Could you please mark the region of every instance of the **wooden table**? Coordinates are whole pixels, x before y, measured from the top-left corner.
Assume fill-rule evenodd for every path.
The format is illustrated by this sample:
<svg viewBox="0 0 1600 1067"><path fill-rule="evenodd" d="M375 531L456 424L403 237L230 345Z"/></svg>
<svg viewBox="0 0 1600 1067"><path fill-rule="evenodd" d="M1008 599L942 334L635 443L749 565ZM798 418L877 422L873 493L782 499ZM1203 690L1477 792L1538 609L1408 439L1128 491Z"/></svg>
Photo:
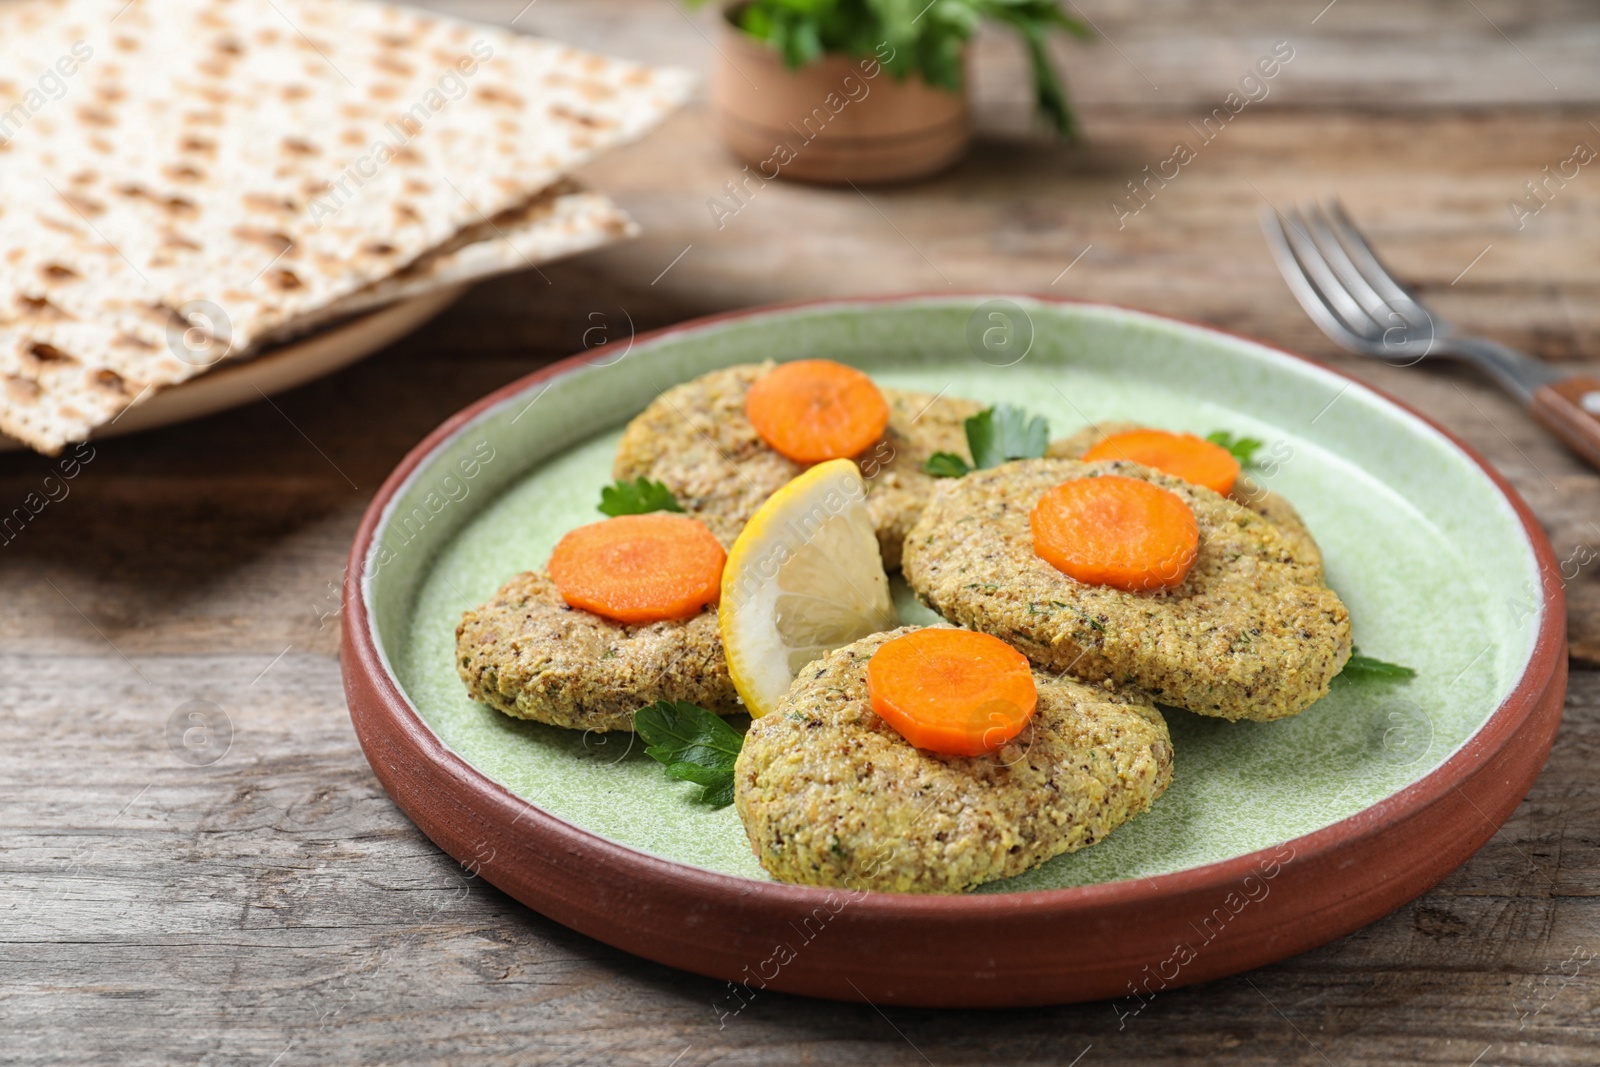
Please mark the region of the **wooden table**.
<svg viewBox="0 0 1600 1067"><path fill-rule="evenodd" d="M633 245L488 284L395 349L308 388L206 421L101 444L71 488L0 549L0 797L0 1060L33 1063L272 1064L425 1062L666 1064L921 1063L1575 1064L1600 1062L1600 675L1578 668L1553 758L1526 801L1488 847L1429 894L1370 928L1273 968L1161 996L1123 1028L1107 1003L984 1014L846 1006L766 994L720 1028L713 1004L723 985L635 959L552 924L467 875L397 812L369 773L346 716L336 658L340 575L353 528L380 480L414 442L462 404L574 348L595 310L643 330L724 308L824 295L960 288L1035 291L1119 302L1218 324L1321 357L1427 410L1496 462L1538 512L1567 568L1574 667L1600 667L1600 482L1478 376L1448 368L1396 369L1342 357L1308 323L1275 275L1255 226L1260 205L1337 192L1400 269L1449 317L1574 367L1600 353L1600 167L1586 167L1518 230L1507 204L1581 142L1600 147L1600 17L1587 2L1249 5L1231 0L1177 6L1082 0L1105 39L1067 53L1089 140L1077 150L1029 139L1019 50L1001 34L979 41L974 78L985 134L963 166L929 184L861 192L769 184L720 229L707 204L739 170L714 144L703 105L692 106L651 139L590 169L646 227ZM687 17L665 0L538 0L463 0L451 9L634 57L707 67L709 12ZM1246 109L1134 217L1108 208L1280 39L1296 50L1267 99ZM225 757L200 767L178 758L168 738L182 706L197 699L223 707L231 734ZM52 468L41 456L0 456L0 502L19 504Z"/></svg>

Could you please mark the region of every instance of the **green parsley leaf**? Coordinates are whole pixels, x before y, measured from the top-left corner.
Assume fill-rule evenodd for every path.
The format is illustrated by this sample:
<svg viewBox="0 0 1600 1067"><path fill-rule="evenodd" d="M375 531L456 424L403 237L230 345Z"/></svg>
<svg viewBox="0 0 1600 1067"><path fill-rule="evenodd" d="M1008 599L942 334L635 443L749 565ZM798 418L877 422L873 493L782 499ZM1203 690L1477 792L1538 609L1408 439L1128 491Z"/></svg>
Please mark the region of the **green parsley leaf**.
<svg viewBox="0 0 1600 1067"><path fill-rule="evenodd" d="M1220 445L1229 451L1244 468L1252 465L1255 452L1265 444L1262 440L1247 437L1235 438L1229 431L1219 430L1207 435L1206 440Z"/></svg>
<svg viewBox="0 0 1600 1067"><path fill-rule="evenodd" d="M1042 457L1048 445L1049 430L1047 421L1010 405L1000 404L969 417L964 424L975 469L995 467L1010 460Z"/></svg>
<svg viewBox="0 0 1600 1067"><path fill-rule="evenodd" d="M634 515L659 511L680 512L684 510L664 483L652 481L642 476L633 481L619 480L613 485L602 488L598 510L609 516Z"/></svg>
<svg viewBox="0 0 1600 1067"><path fill-rule="evenodd" d="M1337 678L1356 681L1408 682L1416 677L1417 672L1413 668L1391 663L1360 654L1359 648L1353 646L1351 656Z"/></svg>
<svg viewBox="0 0 1600 1067"><path fill-rule="evenodd" d="M962 457L953 453L940 451L935 453L926 460L923 468L925 472L935 477L960 477L970 472L971 468Z"/></svg>
<svg viewBox="0 0 1600 1067"><path fill-rule="evenodd" d="M959 455L948 452L936 452L924 463L923 470L934 477L961 477L973 470L996 466L1013 459L1036 458L1043 456L1048 445L1048 423L1044 418L1030 415L1022 409L1003 404L986 409L964 420L966 435L975 463L971 466Z"/></svg>
<svg viewBox="0 0 1600 1067"><path fill-rule="evenodd" d="M693 703L664 700L637 710L634 715L634 729L647 744L646 753L664 765L668 777L692 782L702 787L697 799L713 808L721 808L732 802L734 791L734 765L744 737L719 717Z"/></svg>

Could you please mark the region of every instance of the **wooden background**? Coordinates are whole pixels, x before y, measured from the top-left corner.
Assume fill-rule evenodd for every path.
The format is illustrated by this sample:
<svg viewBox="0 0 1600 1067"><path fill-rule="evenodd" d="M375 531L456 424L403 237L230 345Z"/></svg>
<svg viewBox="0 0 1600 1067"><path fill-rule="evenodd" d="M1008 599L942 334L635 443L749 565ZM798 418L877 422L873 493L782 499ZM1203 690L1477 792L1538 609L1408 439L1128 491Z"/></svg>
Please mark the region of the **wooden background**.
<svg viewBox="0 0 1600 1067"><path fill-rule="evenodd" d="M631 246L487 284L400 346L316 385L203 422L101 443L71 487L0 552L0 1061L23 1063L258 1064L446 1062L508 1064L1308 1064L1594 1064L1600 1056L1600 675L1577 668L1555 754L1526 801L1485 850L1428 895L1358 934L1259 972L1162 995L1122 1029L1107 1003L983 1014L848 1006L766 994L720 1029L713 1005L722 985L641 961L562 929L466 875L395 810L369 773L346 718L337 662L338 585L350 536L371 493L406 450L457 407L575 347L593 311L644 330L724 308L816 296L946 288L1039 291L1113 301L1215 323L1325 358L1430 412L1491 458L1535 507L1568 569L1574 668L1600 667L1600 481L1476 375L1442 366L1401 370L1342 357L1310 326L1275 275L1255 225L1260 205L1336 193L1445 316L1576 369L1600 354L1600 165L1587 167L1519 230L1506 203L1584 142L1600 148L1600 13L1588 0L1283 3L1081 0L1104 39L1063 48L1089 140L1074 150L1029 138L1020 52L1005 35L986 35L976 48L974 81L985 133L964 165L929 184L861 193L770 184L720 230L706 204L739 169L716 147L699 103L647 141L590 169L647 229ZM451 10L638 58L707 68L709 11L687 16L667 0L461 0ZM1280 77L1142 211L1119 228L1107 202L1171 148L1280 39L1296 50ZM221 760L194 767L169 746L169 720L190 700L221 707L231 737ZM51 461L16 453L0 457L0 501L7 510L39 487Z"/></svg>

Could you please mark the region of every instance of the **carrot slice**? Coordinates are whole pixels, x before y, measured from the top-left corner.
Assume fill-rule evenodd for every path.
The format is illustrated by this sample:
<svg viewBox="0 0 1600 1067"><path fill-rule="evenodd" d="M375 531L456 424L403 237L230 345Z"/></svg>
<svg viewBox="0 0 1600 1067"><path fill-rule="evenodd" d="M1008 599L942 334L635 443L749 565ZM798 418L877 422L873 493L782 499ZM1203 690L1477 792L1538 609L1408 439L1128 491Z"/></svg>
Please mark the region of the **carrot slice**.
<svg viewBox="0 0 1600 1067"><path fill-rule="evenodd" d="M1004 642L984 633L948 628L932 628L913 631L884 643L868 662L869 700L874 711L915 747L948 755L975 756L996 750L1018 735L1035 712L1038 694L1028 659Z"/></svg>
<svg viewBox="0 0 1600 1067"><path fill-rule="evenodd" d="M678 514L655 513L621 516L582 526L570 531L556 544L547 569L566 604L624 623L637 624L691 617L719 599L721 575L726 557L722 546L702 523Z"/></svg>
<svg viewBox="0 0 1600 1067"><path fill-rule="evenodd" d="M783 364L753 384L746 395L746 414L759 435L776 451L795 462L810 464L859 455L882 437L889 420L889 406L871 378L856 369L828 360L804 360Z"/></svg>
<svg viewBox="0 0 1600 1067"><path fill-rule="evenodd" d="M1198 554L1198 526L1192 510L1179 495L1145 481L1116 475L1104 475L1066 481L1044 493L1029 517L1036 555L1078 582L1135 591L1159 590L1179 586L1187 576Z"/></svg>
<svg viewBox="0 0 1600 1067"><path fill-rule="evenodd" d="M1229 494L1240 471L1240 463L1228 449L1194 435L1151 429L1139 429L1111 435L1103 439L1083 454L1082 460L1126 460L1170 474L1225 496Z"/></svg>

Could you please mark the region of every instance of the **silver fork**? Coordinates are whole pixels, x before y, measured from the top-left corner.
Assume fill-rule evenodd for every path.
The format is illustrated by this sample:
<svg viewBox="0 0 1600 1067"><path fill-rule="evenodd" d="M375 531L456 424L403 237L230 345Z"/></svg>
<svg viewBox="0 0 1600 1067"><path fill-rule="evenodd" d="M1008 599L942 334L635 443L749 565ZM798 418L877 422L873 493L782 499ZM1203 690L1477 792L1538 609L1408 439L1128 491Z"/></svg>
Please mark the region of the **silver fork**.
<svg viewBox="0 0 1600 1067"><path fill-rule="evenodd" d="M1275 262L1296 299L1320 329L1337 344L1353 353L1379 358L1397 366L1412 366L1431 356L1466 361L1482 369L1529 410L1536 419L1591 465L1600 467L1600 381L1585 375L1564 375L1539 360L1487 338L1462 333L1427 308L1379 259L1335 198L1322 207L1313 203L1281 213L1263 208L1261 224Z"/></svg>

